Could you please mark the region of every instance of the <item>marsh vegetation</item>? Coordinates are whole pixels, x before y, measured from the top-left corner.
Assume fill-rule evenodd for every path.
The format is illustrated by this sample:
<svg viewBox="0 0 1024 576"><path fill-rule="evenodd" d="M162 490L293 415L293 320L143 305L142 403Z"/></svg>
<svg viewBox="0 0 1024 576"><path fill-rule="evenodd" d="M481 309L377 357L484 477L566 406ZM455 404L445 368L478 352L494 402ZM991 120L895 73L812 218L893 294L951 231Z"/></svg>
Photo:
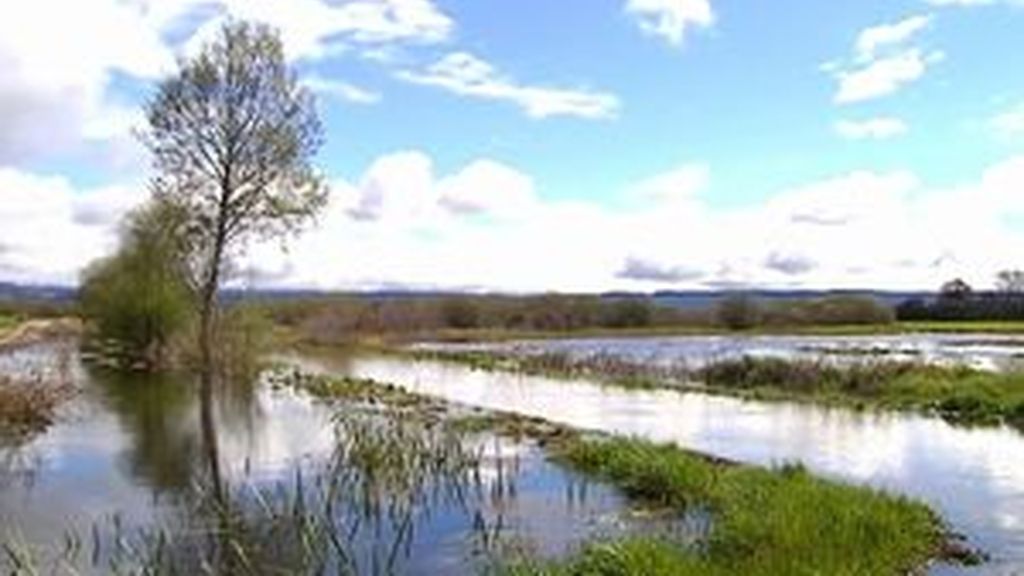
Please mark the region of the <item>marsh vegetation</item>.
<svg viewBox="0 0 1024 576"><path fill-rule="evenodd" d="M686 310L635 294L506 296L445 294L406 298L333 296L286 300L229 297L226 290L251 243L286 239L314 219L327 203L327 182L312 162L324 139L315 99L287 58L279 32L261 24L231 20L156 86L139 132L152 161L151 197L124 220L118 250L85 271L76 309L87 322L82 353L53 356L46 347L55 323L19 324L0 314L0 346L27 346L52 363L41 370L0 370L0 516L4 529L0 567L10 573L243 574L545 573L664 574L904 574L925 571L932 562L975 563L983 557L958 540L936 510L917 500L839 478L816 476L800 463L745 464L640 437L621 436L621 422L672 429L673 442L699 440L704 413L738 404L700 405L701 417L686 419L682 435L670 418L643 421L638 415L687 407L679 395L657 394L662 388L691 393L705 404L716 394L850 406L914 409L963 423L1024 426L1024 379L1017 374L905 361L879 361L871 349L856 361L743 356L705 359L698 364L641 361L603 353L581 357L553 350L537 354L388 348L409 340L503 338L519 333L555 336L609 332L689 331L740 334L783 330L886 331L900 318L955 320L1019 317L1021 277L1006 275L1007 291L995 299L976 297L961 281L948 284L936 302L895 311L869 295L847 294L768 302L746 293L726 293L704 308ZM567 398L545 380L507 393L490 381L463 405L474 379L389 382L347 370L313 372L289 362L268 369L268 355L283 343L382 345L410 370L438 359L492 372L557 377L578 393ZM582 380L603 382L649 395L606 397ZM557 408L590 401L600 408L552 416ZM1013 494L1005 487L990 500L1003 505ZM79 417L59 420L62 404ZM522 392L535 385L543 399ZM787 436L784 447L803 444Z"/></svg>
<svg viewBox="0 0 1024 576"><path fill-rule="evenodd" d="M1018 367L1005 371L975 368L955 362L931 363L917 349L865 348L795 347L793 357L762 356L729 354L696 359L642 359L601 350L599 343L585 354L540 344L527 347L505 346L482 347L424 346L393 352L419 359L455 362L477 369L556 377L589 379L625 388L656 389L725 394L764 400L793 400L860 409L871 408L917 411L936 415L965 425L1024 425L1024 373ZM1019 341L982 341L986 347L1006 346L1000 354L1010 358Z"/></svg>

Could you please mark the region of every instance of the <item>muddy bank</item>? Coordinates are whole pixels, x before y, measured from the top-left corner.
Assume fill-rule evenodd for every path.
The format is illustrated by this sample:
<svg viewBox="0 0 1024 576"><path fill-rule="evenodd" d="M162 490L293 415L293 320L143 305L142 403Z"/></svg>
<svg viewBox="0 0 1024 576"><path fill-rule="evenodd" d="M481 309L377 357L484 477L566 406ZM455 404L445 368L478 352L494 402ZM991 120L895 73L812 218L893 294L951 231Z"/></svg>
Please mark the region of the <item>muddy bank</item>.
<svg viewBox="0 0 1024 576"><path fill-rule="evenodd" d="M81 334L83 329L81 321L75 318L60 318L56 319L48 319L30 320L22 323L5 333L0 333L0 353L13 349L52 340L75 337Z"/></svg>

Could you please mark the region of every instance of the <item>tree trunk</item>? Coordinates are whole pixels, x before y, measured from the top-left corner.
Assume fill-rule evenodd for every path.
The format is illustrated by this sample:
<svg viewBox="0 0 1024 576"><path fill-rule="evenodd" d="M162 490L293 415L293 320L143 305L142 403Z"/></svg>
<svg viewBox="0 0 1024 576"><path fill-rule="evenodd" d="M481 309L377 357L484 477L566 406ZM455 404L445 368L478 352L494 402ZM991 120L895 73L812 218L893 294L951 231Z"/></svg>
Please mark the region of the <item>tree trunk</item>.
<svg viewBox="0 0 1024 576"><path fill-rule="evenodd" d="M220 256L222 243L218 241L201 295L199 346L200 350L200 412L203 443L214 497L218 503L224 503L224 499L214 407L214 382L216 378L215 360L213 351L215 324L217 288L219 281Z"/></svg>

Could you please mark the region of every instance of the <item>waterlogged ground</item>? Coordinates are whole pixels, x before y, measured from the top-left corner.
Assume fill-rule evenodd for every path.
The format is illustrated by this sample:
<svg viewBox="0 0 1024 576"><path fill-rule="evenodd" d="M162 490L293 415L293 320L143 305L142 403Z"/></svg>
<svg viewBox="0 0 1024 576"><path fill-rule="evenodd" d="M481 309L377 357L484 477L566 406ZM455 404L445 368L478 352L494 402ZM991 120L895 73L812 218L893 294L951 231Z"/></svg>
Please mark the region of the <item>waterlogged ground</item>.
<svg viewBox="0 0 1024 576"><path fill-rule="evenodd" d="M345 564L361 573L467 573L482 568L502 554L528 552L550 557L569 553L585 540L641 531L675 529L675 519L648 518L631 510L617 491L547 462L539 448L483 435L460 447L475 458L471 473L454 478L425 477L411 501L407 483L399 497L386 490L367 500L367 474L356 457L375 447L359 444L356 452L340 450L359 431L332 406L286 386L265 385L224 389L217 397L215 412L223 477L241 509L279 508L292 511L297 485L306 504L326 500L326 480L350 482L331 491L332 520L344 525ZM126 556L120 546L133 548L128 564L150 553L154 533L207 526L201 511L203 498L209 498L196 392L180 378L126 377L86 368L72 350L43 344L0 356L0 370L21 373L43 370L61 355L68 357L80 394L61 408L57 425L17 446L0 446L0 537L20 555L30 556L44 574L58 559L70 562L78 573L107 573L115 560ZM180 560L201 543L182 541L169 548ZM267 550L282 544L261 531L246 538L268 538ZM12 570L9 556L0 559L0 573Z"/></svg>
<svg viewBox="0 0 1024 576"><path fill-rule="evenodd" d="M582 428L673 442L696 451L763 466L798 461L826 476L866 484L918 497L933 505L973 545L992 555L992 562L977 568L934 567L933 573L1024 574L1024 435L1009 428L968 428L952 426L939 419L907 414L875 414L784 403L765 403L674 391L631 391L585 382L482 371L451 363L409 360L392 356L307 356L290 358L309 369L397 383L417 392L484 408L516 412ZM583 345L551 342L544 345ZM622 345L637 346L636 340Z"/></svg>
<svg viewBox="0 0 1024 576"><path fill-rule="evenodd" d="M859 413L783 403L762 403L673 391L629 391L586 382L479 371L453 364L372 355L344 356L305 353L285 357L307 369L391 382L419 392L467 405L526 414L577 427L675 442L689 449L763 466L801 460L815 473L916 496L928 502L975 545L992 555L992 561L978 568L934 567L933 573L1024 574L1024 435L1007 428L970 429L915 415ZM0 448L0 536L27 551L49 551L51 560L70 550L80 573L106 573L118 543L142 531L204 524L198 505L206 470L195 391L180 378L118 377L82 366L73 350L47 344L0 356L0 371L27 373L61 364L71 371L81 393L62 407L57 425L19 445ZM547 462L537 447L484 436L465 447L480 459L467 485L429 478L410 522L394 500L367 517L363 500L339 500L346 527L359 526L345 541L360 572L443 573L473 572L497 555L518 550L557 556L573 550L585 539L679 526L677 519L651 521L632 513L619 493ZM242 508L256 509L262 498L276 497L288 508L298 480L309 503L322 497L325 477L337 477L337 470L356 470L349 488L364 481L358 459L339 458L339 448L358 431L338 424L338 406L311 398L286 385L222 388L215 406L222 472ZM985 349L1012 360L1015 343L974 337L946 346L947 350ZM879 339L793 339L832 349L839 340L859 347L876 346ZM267 539L267 550L286 544L265 531L248 537ZM595 341L545 343L549 346L594 346ZM605 341L642 350L643 341ZM187 541L175 553L185 556L193 551ZM365 495L365 491L347 489L336 493ZM661 359L679 352L662 351Z"/></svg>
<svg viewBox="0 0 1024 576"><path fill-rule="evenodd" d="M695 369L710 362L747 356L789 358L827 358L840 362L873 359L918 361L945 364L962 364L985 370L1005 370L1024 369L1024 337L1007 335L965 334L904 334L865 336L788 336L772 335L559 339L487 343L449 344L426 343L417 347L434 350L487 350L524 354L565 353L577 359L595 355L613 355L630 361L662 364L678 363Z"/></svg>

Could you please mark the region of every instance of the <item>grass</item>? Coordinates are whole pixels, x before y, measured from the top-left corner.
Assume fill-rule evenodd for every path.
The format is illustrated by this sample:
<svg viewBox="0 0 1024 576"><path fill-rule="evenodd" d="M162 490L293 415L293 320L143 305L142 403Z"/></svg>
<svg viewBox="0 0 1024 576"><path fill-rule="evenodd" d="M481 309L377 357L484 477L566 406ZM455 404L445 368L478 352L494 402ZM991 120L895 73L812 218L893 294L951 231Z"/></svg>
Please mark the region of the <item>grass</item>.
<svg viewBox="0 0 1024 576"><path fill-rule="evenodd" d="M1003 423L1024 428L1024 374L1015 372L988 372L965 367L948 367L909 362L868 361L841 366L813 360L790 360L745 357L740 359L716 362L698 371L697 377L712 391L737 394L766 399L792 399L818 402L824 404L920 411L939 415L952 422L969 425L995 425Z"/></svg>
<svg viewBox="0 0 1024 576"><path fill-rule="evenodd" d="M121 523L120 514L93 524L88 534L68 533L54 546L40 547L20 539L5 527L0 533L0 571L17 575L94 573L168 575L197 574L269 575L273 574L399 574L423 521L438 512L455 511L471 518L490 499L512 497L484 487L479 449L464 439L464 433L426 417L413 417L407 409L430 406L430 399L412 402L413 395L369 381L339 380L283 374L275 384L288 383L312 389L322 398L337 399L336 444L329 461L295 468L293 479L228 486L220 496L200 482L152 525L132 526ZM472 528L489 534L497 529L482 517Z"/></svg>
<svg viewBox="0 0 1024 576"><path fill-rule="evenodd" d="M19 322L18 318L12 315L0 313L0 336L1 336L8 331L14 328Z"/></svg>
<svg viewBox="0 0 1024 576"><path fill-rule="evenodd" d="M214 572L235 574L389 573L400 571L402 550L408 546L420 515L429 515L435 497L472 508L473 497L494 498L492 491L480 489L479 455L463 443L463 436L482 433L537 439L552 459L583 474L614 485L639 506L678 513L705 512L711 517L707 536L693 544L641 536L606 542L592 542L572 558L549 562L516 555L498 567L512 574L684 575L691 574L788 574L873 575L917 573L936 557L968 562L980 559L952 543L939 518L923 504L882 492L817 478L798 466L769 469L740 465L641 440L583 433L533 418L465 409L376 381L308 375L292 370L280 370L270 378L273 385L298 387L338 406L339 445L325 473L297 477L293 485L257 491L233 490L228 501L211 501L203 497L184 517L170 524L130 535L116 525L107 542L91 544L106 552L89 551L89 541L68 537L61 560L67 566L95 565L96 559L115 572L157 574ZM16 575L45 572L32 547L8 543L4 548Z"/></svg>
<svg viewBox="0 0 1024 576"><path fill-rule="evenodd" d="M979 558L949 543L939 518L923 504L867 488L845 485L814 477L799 466L765 469L720 462L673 447L634 439L579 439L564 445L557 458L581 471L612 483L634 498L684 511L707 506L714 519L708 540L695 548L682 548L669 542L646 538L595 544L569 560L552 563L523 562L509 568L512 574L711 574L775 575L782 574L878 575L915 573L938 556L973 562Z"/></svg>
<svg viewBox="0 0 1024 576"><path fill-rule="evenodd" d="M1024 321L915 321L913 322L901 322L897 325L902 331L911 332L922 332L968 334L1024 334Z"/></svg>
<svg viewBox="0 0 1024 576"><path fill-rule="evenodd" d="M919 362L882 360L871 357L842 365L820 360L749 357L716 361L700 368L691 368L682 364L659 365L630 361L611 355L595 355L579 359L563 353L515 355L489 351L446 351L418 350L401 352L415 359L456 362L478 370L499 371L560 378L585 378L628 389L670 389L685 392L696 391L761 400L810 402L830 406L911 411L938 415L951 422L964 425L1009 425L1024 429L1024 373L983 371L963 366L941 366Z"/></svg>
<svg viewBox="0 0 1024 576"><path fill-rule="evenodd" d="M798 465L769 469L740 465L685 451L672 445L659 445L642 440L581 433L536 419L495 412L480 412L448 419L449 427L471 433L486 431L502 435L540 439L552 458L582 473L613 484L640 505L677 511L708 510L713 518L708 538L694 547L644 536L615 542L593 543L574 558L553 563L521 558L504 568L511 574L754 574L906 574L922 569L929 561L940 557L963 562L979 561L980 557L952 543L938 516L921 503L868 488L851 486L815 477ZM402 395L414 396L397 388L368 381L337 379L313 386L321 392L334 391L345 397L363 398L378 386L380 401L411 405Z"/></svg>
<svg viewBox="0 0 1024 576"><path fill-rule="evenodd" d="M60 361L50 370L20 376L0 375L0 446L11 442L18 443L48 428L54 421L58 407L74 392L70 369L69 358L62 355Z"/></svg>
<svg viewBox="0 0 1024 576"><path fill-rule="evenodd" d="M624 338L691 336L740 335L756 336L762 335L850 336L913 333L998 334L1024 334L1024 321L902 321L891 323L822 325L760 326L747 330L737 331L711 324L677 325L624 328L584 328L572 330L555 331L502 329L443 329L418 333L399 338L410 341L465 342L494 342L520 340L535 340L604 338L609 337Z"/></svg>

